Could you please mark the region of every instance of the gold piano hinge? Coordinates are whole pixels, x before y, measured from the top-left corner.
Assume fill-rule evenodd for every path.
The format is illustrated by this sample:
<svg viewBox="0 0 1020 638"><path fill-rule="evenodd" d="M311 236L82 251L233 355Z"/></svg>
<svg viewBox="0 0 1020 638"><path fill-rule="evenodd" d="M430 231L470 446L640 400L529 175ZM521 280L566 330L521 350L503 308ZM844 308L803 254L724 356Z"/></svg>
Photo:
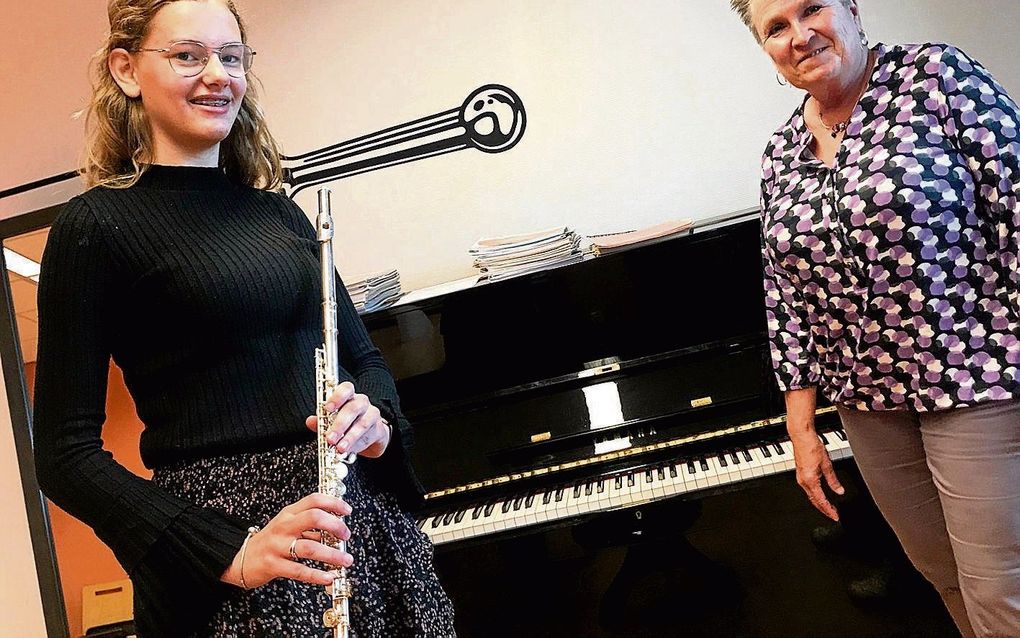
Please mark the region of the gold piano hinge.
<svg viewBox="0 0 1020 638"><path fill-rule="evenodd" d="M530 441L533 443L536 443L549 440L551 439L551 432L542 432L544 433L535 434L530 437Z"/></svg>
<svg viewBox="0 0 1020 638"><path fill-rule="evenodd" d="M690 404L693 408L702 407L713 404L712 398L709 396L691 400Z"/></svg>
<svg viewBox="0 0 1020 638"><path fill-rule="evenodd" d="M786 420L785 414L768 419L755 421L723 429L692 435L671 440L603 454L521 473L496 477L487 480L428 493L424 498L429 500L519 480L547 473L553 473L622 458L635 456L659 449L679 447L693 443L715 439L772 426L784 424ZM816 409L816 415L821 415L837 411L834 406ZM710 396L698 400L711 402Z"/></svg>

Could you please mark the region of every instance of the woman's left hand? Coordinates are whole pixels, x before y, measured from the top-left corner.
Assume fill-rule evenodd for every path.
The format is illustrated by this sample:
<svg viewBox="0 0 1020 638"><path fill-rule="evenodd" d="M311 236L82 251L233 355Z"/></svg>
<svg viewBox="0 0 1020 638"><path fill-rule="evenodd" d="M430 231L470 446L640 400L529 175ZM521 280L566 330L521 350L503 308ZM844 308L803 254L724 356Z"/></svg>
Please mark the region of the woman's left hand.
<svg viewBox="0 0 1020 638"><path fill-rule="evenodd" d="M379 409L374 406L366 395L357 393L352 383L345 381L337 386L324 407L328 413L337 410L326 436L327 441L340 452L346 453L350 452L369 458L376 458L382 455L390 441L391 427L381 416ZM318 432L318 417L313 415L306 418L306 426L313 431Z"/></svg>

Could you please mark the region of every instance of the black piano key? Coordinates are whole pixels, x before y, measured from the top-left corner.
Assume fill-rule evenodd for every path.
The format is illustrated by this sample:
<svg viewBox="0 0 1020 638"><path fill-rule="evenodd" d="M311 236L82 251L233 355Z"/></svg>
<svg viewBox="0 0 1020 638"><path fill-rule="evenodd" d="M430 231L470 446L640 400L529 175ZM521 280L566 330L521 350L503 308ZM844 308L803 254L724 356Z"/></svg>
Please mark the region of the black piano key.
<svg viewBox="0 0 1020 638"><path fill-rule="evenodd" d="M605 480L600 478L597 482L597 493L602 494L600 493L604 493L605 489Z"/></svg>
<svg viewBox="0 0 1020 638"><path fill-rule="evenodd" d="M837 437L843 441L847 441L847 437L844 431L842 430L835 430L834 432Z"/></svg>
<svg viewBox="0 0 1020 638"><path fill-rule="evenodd" d="M688 460L687 465L688 473L692 475L696 473L696 469L694 464L693 461Z"/></svg>
<svg viewBox="0 0 1020 638"><path fill-rule="evenodd" d="M615 476L614 486L616 490L622 489L623 483L623 477L621 476Z"/></svg>
<svg viewBox="0 0 1020 638"><path fill-rule="evenodd" d="M557 502L561 502L563 498L564 492L564 488L560 488L556 490L555 495L555 501Z"/></svg>
<svg viewBox="0 0 1020 638"><path fill-rule="evenodd" d="M766 458L771 458L772 456L771 450L770 450L768 445L766 444L765 444L760 447L760 449Z"/></svg>
<svg viewBox="0 0 1020 638"><path fill-rule="evenodd" d="M823 443L827 445L830 444L830 441L824 432L821 432L817 435L822 439Z"/></svg>
<svg viewBox="0 0 1020 638"><path fill-rule="evenodd" d="M495 501L490 502L484 507L483 514L485 517L489 517L493 513L495 505Z"/></svg>
<svg viewBox="0 0 1020 638"><path fill-rule="evenodd" d="M523 496L518 496L520 497L515 498L513 502L513 506L512 506L514 511L519 511L523 504Z"/></svg>
<svg viewBox="0 0 1020 638"><path fill-rule="evenodd" d="M510 499L507 499L507 500L503 502L501 510L503 514L509 512L510 508L511 508L513 503Z"/></svg>
<svg viewBox="0 0 1020 638"><path fill-rule="evenodd" d="M418 523L418 527L420 530L424 529L427 519L421 519Z"/></svg>
<svg viewBox="0 0 1020 638"><path fill-rule="evenodd" d="M719 464L723 467L728 467L728 463L724 452L723 454L721 454L717 457Z"/></svg>
<svg viewBox="0 0 1020 638"><path fill-rule="evenodd" d="M707 461L703 456L701 459L700 457L700 464L701 468L703 471L707 471L710 469L709 465Z"/></svg>
<svg viewBox="0 0 1020 638"><path fill-rule="evenodd" d="M467 510L465 509L466 510L462 510L458 511L454 517L454 522L459 523L462 521Z"/></svg>
<svg viewBox="0 0 1020 638"><path fill-rule="evenodd" d="M734 465L738 465L740 464L740 460L738 456L735 451L731 451L729 452L731 461Z"/></svg>
<svg viewBox="0 0 1020 638"><path fill-rule="evenodd" d="M534 505L535 496L534 494L530 494L525 500L525 508L530 508Z"/></svg>
<svg viewBox="0 0 1020 638"><path fill-rule="evenodd" d="M473 520L477 520L480 516L483 509L483 505L478 505L480 506L475 507L472 512L472 518Z"/></svg>
<svg viewBox="0 0 1020 638"><path fill-rule="evenodd" d="M594 487L592 481L588 481L585 485L584 490L584 492L586 496L591 496L593 492Z"/></svg>
<svg viewBox="0 0 1020 638"><path fill-rule="evenodd" d="M652 471L650 470L646 470L645 473L645 482L647 483L651 483L653 479Z"/></svg>
<svg viewBox="0 0 1020 638"><path fill-rule="evenodd" d="M580 497L582 486L579 484L574 486L573 491L573 496L575 499Z"/></svg>
<svg viewBox="0 0 1020 638"><path fill-rule="evenodd" d="M628 487L633 487L635 484L635 477L633 473L627 475L627 483Z"/></svg>
<svg viewBox="0 0 1020 638"><path fill-rule="evenodd" d="M552 491L548 491L543 494L543 496L542 501L543 505L547 505L551 502L552 496Z"/></svg>
<svg viewBox="0 0 1020 638"><path fill-rule="evenodd" d="M677 478L678 474L676 467L676 466L671 464L669 467L669 471L671 479L672 478Z"/></svg>
<svg viewBox="0 0 1020 638"><path fill-rule="evenodd" d="M431 528L435 529L439 526L442 521L442 519L440 515L436 515L433 519L431 523Z"/></svg>
<svg viewBox="0 0 1020 638"><path fill-rule="evenodd" d="M660 467L658 468L657 469L657 476L660 481L665 480L665 469L664 467Z"/></svg>
<svg viewBox="0 0 1020 638"><path fill-rule="evenodd" d="M752 456L747 449L742 449L741 451L744 458L747 462L751 462L753 461L753 457Z"/></svg>
<svg viewBox="0 0 1020 638"><path fill-rule="evenodd" d="M452 511L444 515L442 521L442 525L449 525L453 519L453 518L457 511Z"/></svg>
<svg viewBox="0 0 1020 638"><path fill-rule="evenodd" d="M783 454L783 450L779 442L775 442L771 444L774 450L775 450L777 454L781 455Z"/></svg>

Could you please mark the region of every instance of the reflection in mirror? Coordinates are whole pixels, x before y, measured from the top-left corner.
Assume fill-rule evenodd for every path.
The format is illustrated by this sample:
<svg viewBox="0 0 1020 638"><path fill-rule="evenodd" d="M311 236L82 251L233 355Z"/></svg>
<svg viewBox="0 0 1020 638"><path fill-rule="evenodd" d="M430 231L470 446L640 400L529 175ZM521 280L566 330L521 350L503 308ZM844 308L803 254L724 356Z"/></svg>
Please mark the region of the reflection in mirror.
<svg viewBox="0 0 1020 638"><path fill-rule="evenodd" d="M89 629L102 626L112 628L122 623L123 632L102 635L128 635L131 629L131 588L126 574L111 552L96 536L90 528L47 501L53 541L71 637L84 635ZM29 399L33 401L38 335L37 295L39 268L49 231L48 227L4 239L3 245L12 295L12 300ZM138 451L138 443L141 427L119 369L111 363L107 394L107 421L103 431L104 446L121 463L138 475L148 478L152 474L142 466Z"/></svg>

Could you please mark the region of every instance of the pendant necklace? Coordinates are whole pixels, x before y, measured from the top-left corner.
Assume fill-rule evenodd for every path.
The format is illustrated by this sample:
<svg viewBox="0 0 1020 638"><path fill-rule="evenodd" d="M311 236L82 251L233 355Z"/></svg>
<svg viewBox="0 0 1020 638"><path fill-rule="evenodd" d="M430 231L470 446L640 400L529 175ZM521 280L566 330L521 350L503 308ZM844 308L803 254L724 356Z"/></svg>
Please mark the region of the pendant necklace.
<svg viewBox="0 0 1020 638"><path fill-rule="evenodd" d="M816 100L819 121L830 133L833 139L837 138L839 134L844 132L847 128L853 115L853 108L851 114L845 119L830 126L825 122L820 103ZM869 51L869 56L863 83L854 102L854 106L856 106L868 85L868 81L873 65L873 53Z"/></svg>

